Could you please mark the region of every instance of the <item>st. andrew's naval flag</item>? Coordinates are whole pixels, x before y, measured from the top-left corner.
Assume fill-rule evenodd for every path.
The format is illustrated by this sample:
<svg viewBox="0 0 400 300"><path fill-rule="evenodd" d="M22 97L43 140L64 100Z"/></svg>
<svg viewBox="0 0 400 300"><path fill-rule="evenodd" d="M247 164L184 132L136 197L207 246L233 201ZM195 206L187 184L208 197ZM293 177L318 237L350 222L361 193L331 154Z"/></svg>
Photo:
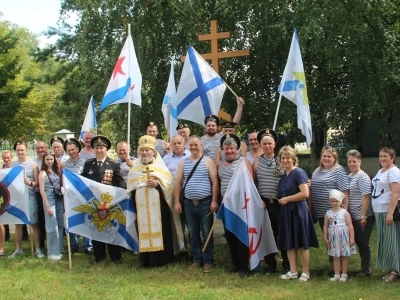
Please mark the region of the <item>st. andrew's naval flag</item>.
<svg viewBox="0 0 400 300"><path fill-rule="evenodd" d="M25 174L24 167L20 166L16 167L10 168L0 170L0 224L30 224L29 213L29 209L28 192L27 187L24 182Z"/></svg>
<svg viewBox="0 0 400 300"><path fill-rule="evenodd" d="M246 165L244 158L240 159L229 184L225 194L220 208L217 215L217 219L223 219L225 228L234 234L244 245L248 247L249 259L249 269L252 270L258 266L261 259L266 255L278 252L273 234L268 213L263 207L262 201L259 195Z"/></svg>
<svg viewBox="0 0 400 300"><path fill-rule="evenodd" d="M169 79L166 92L163 101L161 109L164 117L164 123L168 134L171 140L177 133L178 122L176 104L176 90L174 74L174 70L173 61L171 61L171 67L170 72Z"/></svg>
<svg viewBox="0 0 400 300"><path fill-rule="evenodd" d="M79 234L83 236L107 243L118 245L137 252L139 251L137 233L135 222L136 218L136 213L133 206L133 201L129 199L126 190L116 187L98 183L78 175L68 170L63 170L63 184L65 192L65 210L68 232Z"/></svg>
<svg viewBox="0 0 400 300"><path fill-rule="evenodd" d="M199 124L204 125L204 118L209 115L218 115L222 100L226 87L224 82L222 79L200 55L192 46L189 46L178 87L176 98L178 118L192 121Z"/></svg>
<svg viewBox="0 0 400 300"><path fill-rule="evenodd" d="M93 132L96 136L97 134L97 128L96 113L94 100L93 95L92 95L90 100L83 124L81 130L80 134L80 138L82 141L85 133L86 132Z"/></svg>

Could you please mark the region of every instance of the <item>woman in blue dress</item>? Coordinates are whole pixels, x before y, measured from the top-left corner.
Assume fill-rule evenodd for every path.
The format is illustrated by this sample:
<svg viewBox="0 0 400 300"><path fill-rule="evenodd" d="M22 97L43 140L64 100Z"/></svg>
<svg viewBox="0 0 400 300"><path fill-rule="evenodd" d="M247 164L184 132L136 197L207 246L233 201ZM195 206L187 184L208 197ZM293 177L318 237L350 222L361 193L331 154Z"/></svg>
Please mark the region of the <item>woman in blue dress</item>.
<svg viewBox="0 0 400 300"><path fill-rule="evenodd" d="M279 152L279 159L285 171L279 183L278 192L279 203L281 206L281 210L279 228L279 249L287 251L290 267L290 271L279 277L284 280L295 279L304 282L310 279L309 267L310 259L309 247L319 247L311 215L306 200L309 194L309 190L307 184L308 177L304 170L297 167L298 163L298 159L294 149L289 146L284 146ZM302 274L298 278L297 265L297 253L299 252L302 268Z"/></svg>

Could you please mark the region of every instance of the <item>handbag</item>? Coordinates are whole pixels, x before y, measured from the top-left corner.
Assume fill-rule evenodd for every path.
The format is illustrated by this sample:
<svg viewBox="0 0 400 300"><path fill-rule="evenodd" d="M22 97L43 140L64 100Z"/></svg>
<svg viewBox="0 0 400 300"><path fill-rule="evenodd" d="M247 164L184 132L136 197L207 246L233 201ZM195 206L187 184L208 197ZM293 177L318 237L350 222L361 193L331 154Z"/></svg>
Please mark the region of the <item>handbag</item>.
<svg viewBox="0 0 400 300"><path fill-rule="evenodd" d="M63 194L61 190L61 188L55 188L49 175L48 178L53 188L53 191L56 196L61 196L62 198Z"/></svg>
<svg viewBox="0 0 400 300"><path fill-rule="evenodd" d="M400 210L399 201L398 201L394 210L393 215L393 222L400 221ZM388 175L388 181L390 189L391 191L391 186L389 180L389 174L390 170L389 168Z"/></svg>
<svg viewBox="0 0 400 300"><path fill-rule="evenodd" d="M399 221L400 221L400 210L399 201L398 201L396 206L394 210L393 216L393 220L394 222Z"/></svg>

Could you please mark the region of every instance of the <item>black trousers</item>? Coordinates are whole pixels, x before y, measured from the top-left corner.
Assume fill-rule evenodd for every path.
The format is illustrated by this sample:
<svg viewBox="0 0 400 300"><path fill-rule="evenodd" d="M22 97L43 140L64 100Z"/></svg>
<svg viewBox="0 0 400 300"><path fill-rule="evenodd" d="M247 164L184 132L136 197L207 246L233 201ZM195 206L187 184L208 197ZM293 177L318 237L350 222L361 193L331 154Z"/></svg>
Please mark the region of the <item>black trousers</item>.
<svg viewBox="0 0 400 300"><path fill-rule="evenodd" d="M276 245L279 246L279 233L280 211L280 204L277 202L273 203L266 203L266 205L271 224L271 226L273 233ZM264 259L265 262L269 268L276 270L277 266L276 255L278 253L272 253L265 256ZM285 270L289 270L290 266L286 250L281 250L282 262L282 268Z"/></svg>
<svg viewBox="0 0 400 300"><path fill-rule="evenodd" d="M94 253L94 257L96 261L100 261L106 258L106 245L111 261L119 261L121 258L121 247L118 245L107 244L103 242L92 240L93 250Z"/></svg>
<svg viewBox="0 0 400 300"><path fill-rule="evenodd" d="M249 255L249 251L247 246L242 243L233 233L228 230L227 231L224 227L225 233L225 237L227 241L229 248L231 256L232 263L233 265L238 267L243 270L248 270Z"/></svg>
<svg viewBox="0 0 400 300"><path fill-rule="evenodd" d="M41 192L36 192L36 198L38 209L38 220L39 234L40 248L44 249L45 247L46 234L45 223L45 217L43 203L42 197L40 193Z"/></svg>

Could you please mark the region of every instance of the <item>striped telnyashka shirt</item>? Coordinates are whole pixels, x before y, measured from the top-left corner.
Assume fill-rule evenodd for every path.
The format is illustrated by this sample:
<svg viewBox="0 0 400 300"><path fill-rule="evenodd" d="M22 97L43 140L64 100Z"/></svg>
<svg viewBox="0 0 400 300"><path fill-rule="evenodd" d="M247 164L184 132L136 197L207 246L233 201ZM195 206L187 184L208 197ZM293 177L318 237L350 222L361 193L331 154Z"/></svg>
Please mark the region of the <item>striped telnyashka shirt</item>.
<svg viewBox="0 0 400 300"><path fill-rule="evenodd" d="M349 212L353 220L357 220L361 219L362 213L362 202L361 200L363 195L371 194L371 180L367 174L361 170L355 175L350 174L348 175L349 181ZM370 202L366 215L367 217L373 215L372 206Z"/></svg>
<svg viewBox="0 0 400 300"><path fill-rule="evenodd" d="M197 167L192 176L189 180L186 186L184 192L185 199L196 200L202 199L212 194L212 187L210 182L208 169L206 165L206 161L207 157L205 155L201 160ZM189 157L184 160L183 167L183 173L184 179L182 188L185 186L186 180L193 168L197 161L192 161Z"/></svg>
<svg viewBox="0 0 400 300"><path fill-rule="evenodd" d="M220 148L220 141L223 135L221 132L216 134L211 138L207 138L206 136L202 136L201 139L202 144L204 152L204 155L210 157L214 162L215 160L216 154L216 150L219 146Z"/></svg>
<svg viewBox="0 0 400 300"><path fill-rule="evenodd" d="M221 163L218 170L218 174L220 178L221 187L220 188L221 195L224 196L225 193L231 179L239 161L239 159L237 159L227 166L225 166L225 163Z"/></svg>
<svg viewBox="0 0 400 300"><path fill-rule="evenodd" d="M65 169L69 170L77 174L81 174L83 170L84 165L84 161L82 158L78 158L78 160L74 162L70 162L72 161L69 159L64 162L65 166Z"/></svg>
<svg viewBox="0 0 400 300"><path fill-rule="evenodd" d="M322 170L318 172L319 168L318 168L313 172L311 180L311 187L310 191L312 196L314 209L315 217L319 218L323 218L326 212L330 209L329 196L329 191L332 189L337 189L343 192L344 191L349 189L349 185L347 173L343 167L339 165L329 170Z"/></svg>
<svg viewBox="0 0 400 300"><path fill-rule="evenodd" d="M262 197L270 199L274 196L277 197L278 193L278 186L284 171L281 165L278 169L276 169L277 163L277 156L269 167L267 164L267 159L262 154L258 160L256 171L257 183L256 182L257 189L259 193Z"/></svg>

